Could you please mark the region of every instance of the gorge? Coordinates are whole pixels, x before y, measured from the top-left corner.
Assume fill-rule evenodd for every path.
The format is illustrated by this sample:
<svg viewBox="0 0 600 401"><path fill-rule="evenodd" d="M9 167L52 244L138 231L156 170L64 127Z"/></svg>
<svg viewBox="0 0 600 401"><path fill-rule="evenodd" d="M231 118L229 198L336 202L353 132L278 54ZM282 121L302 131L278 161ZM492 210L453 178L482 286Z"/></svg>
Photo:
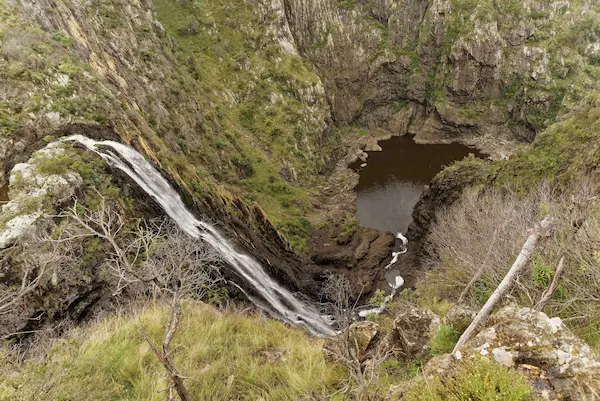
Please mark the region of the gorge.
<svg viewBox="0 0 600 401"><path fill-rule="evenodd" d="M510 401L595 399L599 393L600 329L600 207L600 6L596 0L0 0L0 339L0 400L185 399L174 387L185 383L193 400L409 401L499 399ZM221 254L228 285L186 297L179 310L149 282L115 295L110 267L115 255L106 239L82 235L61 243L60 234L70 221L67 212L74 204L93 212L105 203L131 222L149 222L169 216L187 235L209 244ZM546 232L490 318L458 354L451 352L460 335L497 288L531 232L549 215L556 223L551 234ZM131 264L140 267L152 258L152 245ZM114 239L126 244L132 234L128 226ZM164 286L171 290L180 284L174 278Z"/></svg>
<svg viewBox="0 0 600 401"><path fill-rule="evenodd" d="M250 289L251 294L245 293L256 305L264 309L276 318L304 327L310 332L316 335L331 335L335 333L325 320L325 316L320 316L311 306L296 299L289 290L283 287L266 274L262 266L250 256L239 252L211 225L199 220L186 208L179 195L151 164L133 149L118 143L109 141L98 142L80 135L64 138L67 142L73 141L78 142L104 159L113 167L123 171L163 208L166 214L176 222L188 235L205 241L215 248L241 281L238 285L242 285Z"/></svg>

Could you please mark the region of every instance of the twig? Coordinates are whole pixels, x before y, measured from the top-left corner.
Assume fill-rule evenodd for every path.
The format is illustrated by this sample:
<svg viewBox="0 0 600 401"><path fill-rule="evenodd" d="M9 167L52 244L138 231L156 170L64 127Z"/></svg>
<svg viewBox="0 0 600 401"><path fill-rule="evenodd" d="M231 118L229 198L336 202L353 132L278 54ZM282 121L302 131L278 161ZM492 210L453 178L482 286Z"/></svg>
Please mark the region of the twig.
<svg viewBox="0 0 600 401"><path fill-rule="evenodd" d="M559 262L552 281L550 285L544 292L539 302L535 305L535 310L539 312L543 310L548 302L554 294L559 284L560 277L564 269L564 256L562 256Z"/></svg>

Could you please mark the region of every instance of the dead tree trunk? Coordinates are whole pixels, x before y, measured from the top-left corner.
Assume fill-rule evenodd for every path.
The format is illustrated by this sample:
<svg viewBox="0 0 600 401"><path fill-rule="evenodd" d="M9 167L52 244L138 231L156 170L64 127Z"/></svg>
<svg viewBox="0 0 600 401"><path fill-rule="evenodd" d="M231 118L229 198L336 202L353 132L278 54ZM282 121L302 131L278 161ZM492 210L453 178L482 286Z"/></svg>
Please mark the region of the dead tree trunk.
<svg viewBox="0 0 600 401"><path fill-rule="evenodd" d="M553 296L559 284L559 280L562 273L564 269L564 256L562 256L559 262L552 281L550 285L544 292L541 298L535 307L535 310L539 312L543 310L547 303Z"/></svg>
<svg viewBox="0 0 600 401"><path fill-rule="evenodd" d="M179 321L181 314L181 304L179 295L175 295L171 305L167 322L165 325L165 332L160 350L150 339L144 332L145 339L148 343L167 372L178 395L181 401L193 401L184 383L184 378L178 371L175 366L173 359L171 355L170 344L173 336L178 329Z"/></svg>
<svg viewBox="0 0 600 401"><path fill-rule="evenodd" d="M472 322L462 335L453 350L454 353L469 340L477 328L485 322L496 304L506 293L510 287L514 278L528 263L535 249L540 238L546 234L552 223L551 217L546 217L534 230L527 239L519 255L506 275Z"/></svg>

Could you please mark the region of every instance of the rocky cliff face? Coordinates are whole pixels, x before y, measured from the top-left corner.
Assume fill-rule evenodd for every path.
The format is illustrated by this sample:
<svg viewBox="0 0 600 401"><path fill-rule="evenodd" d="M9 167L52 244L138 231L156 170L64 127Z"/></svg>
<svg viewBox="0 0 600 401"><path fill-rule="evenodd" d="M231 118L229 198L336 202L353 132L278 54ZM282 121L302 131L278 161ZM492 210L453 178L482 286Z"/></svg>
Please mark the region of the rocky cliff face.
<svg viewBox="0 0 600 401"><path fill-rule="evenodd" d="M385 127L397 133L413 132L420 141L465 140L481 143L483 136L497 141L531 140L537 133L552 123L562 110L578 102L588 86L595 86L586 67L595 58L597 38L580 32L593 25L599 11L586 2L552 1L548 2L514 1L504 2L456 0L404 1L395 2L375 0L354 1L312 0L305 1L287 0L284 4L291 31L302 54L315 64L323 80L335 121L361 124L371 127ZM573 83L584 80L586 84L573 90ZM408 116L398 112L407 107L412 108Z"/></svg>

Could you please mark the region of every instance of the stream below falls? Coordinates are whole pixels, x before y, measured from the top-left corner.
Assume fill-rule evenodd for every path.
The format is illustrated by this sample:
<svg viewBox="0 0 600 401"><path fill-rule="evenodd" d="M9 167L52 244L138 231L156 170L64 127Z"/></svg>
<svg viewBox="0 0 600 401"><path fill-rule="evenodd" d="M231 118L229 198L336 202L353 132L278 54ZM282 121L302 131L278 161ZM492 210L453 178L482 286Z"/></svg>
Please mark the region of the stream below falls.
<svg viewBox="0 0 600 401"><path fill-rule="evenodd" d="M478 157L485 157L477 149L456 143L448 144L418 144L414 142L413 136L407 135L400 137L395 137L378 143L384 150L377 152L369 152L367 162L359 160L349 166L360 174L359 183L355 189L356 197L356 217L362 226L374 228L383 231L406 233L408 227L412 221L412 212L414 207L425 188L439 171L454 161L463 159L471 153Z"/></svg>

